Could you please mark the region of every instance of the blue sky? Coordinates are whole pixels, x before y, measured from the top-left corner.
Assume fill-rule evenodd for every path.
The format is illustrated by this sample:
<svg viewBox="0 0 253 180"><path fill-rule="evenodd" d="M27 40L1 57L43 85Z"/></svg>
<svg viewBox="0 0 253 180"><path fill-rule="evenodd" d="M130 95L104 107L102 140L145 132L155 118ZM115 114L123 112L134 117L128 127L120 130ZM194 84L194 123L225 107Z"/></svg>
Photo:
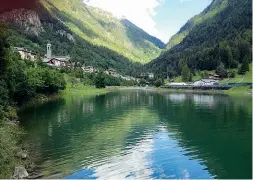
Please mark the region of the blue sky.
<svg viewBox="0 0 253 180"><path fill-rule="evenodd" d="M163 41L167 43L171 37L173 35L179 31L179 30L190 18L204 10L211 2L213 0L84 0L85 3L91 6L94 6L110 12L117 18L125 17L150 34L155 36L159 38Z"/></svg>

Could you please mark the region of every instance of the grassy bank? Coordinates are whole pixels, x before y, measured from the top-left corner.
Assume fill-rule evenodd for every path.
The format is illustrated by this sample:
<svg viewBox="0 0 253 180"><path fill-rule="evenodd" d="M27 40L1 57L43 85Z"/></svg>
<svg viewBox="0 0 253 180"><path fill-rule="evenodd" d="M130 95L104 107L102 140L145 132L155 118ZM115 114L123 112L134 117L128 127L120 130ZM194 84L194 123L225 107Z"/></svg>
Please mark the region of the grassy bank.
<svg viewBox="0 0 253 180"><path fill-rule="evenodd" d="M179 93L194 93L209 94L223 94L223 91L221 90L193 90L179 89L175 89L159 88L154 89L158 92L164 92Z"/></svg>
<svg viewBox="0 0 253 180"><path fill-rule="evenodd" d="M78 96L89 96L105 94L109 91L105 89L98 89L92 86L85 86L81 83L77 83L73 85L71 83L67 83L66 89L65 90L61 92L61 95L65 96L69 96L73 95Z"/></svg>
<svg viewBox="0 0 253 180"><path fill-rule="evenodd" d="M251 96L252 94L252 89L249 88L251 87L240 86L242 87L234 87L228 90L222 92L225 94L227 94L231 96Z"/></svg>
<svg viewBox="0 0 253 180"><path fill-rule="evenodd" d="M232 96L251 96L252 94L252 89L249 88L251 87L240 86L242 87L234 87L228 90L192 90L178 89L174 89L158 88L154 89L158 92L165 92L182 93L193 93L210 94L226 94Z"/></svg>

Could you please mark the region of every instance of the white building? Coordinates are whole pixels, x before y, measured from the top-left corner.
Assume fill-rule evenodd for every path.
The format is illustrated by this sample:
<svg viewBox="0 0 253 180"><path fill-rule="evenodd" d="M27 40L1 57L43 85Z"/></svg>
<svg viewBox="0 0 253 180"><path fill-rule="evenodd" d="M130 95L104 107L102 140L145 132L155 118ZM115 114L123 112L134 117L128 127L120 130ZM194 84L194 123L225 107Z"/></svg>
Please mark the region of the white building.
<svg viewBox="0 0 253 180"><path fill-rule="evenodd" d="M180 86L187 85L187 84L183 82L180 82L176 83L169 83L169 85L174 86Z"/></svg>
<svg viewBox="0 0 253 180"><path fill-rule="evenodd" d="M154 74L152 73L148 73L149 80L150 79L154 79Z"/></svg>
<svg viewBox="0 0 253 180"><path fill-rule="evenodd" d="M16 47L14 47L14 51L18 52L20 54L21 58L21 59L25 59L29 60L34 61L38 58L38 55L35 53L24 48Z"/></svg>
<svg viewBox="0 0 253 180"><path fill-rule="evenodd" d="M92 73L96 72L96 69L92 66L83 66L81 67L85 74L86 73Z"/></svg>
<svg viewBox="0 0 253 180"><path fill-rule="evenodd" d="M193 85L196 86L208 86L219 85L219 80L215 79L202 79L198 81L195 81Z"/></svg>

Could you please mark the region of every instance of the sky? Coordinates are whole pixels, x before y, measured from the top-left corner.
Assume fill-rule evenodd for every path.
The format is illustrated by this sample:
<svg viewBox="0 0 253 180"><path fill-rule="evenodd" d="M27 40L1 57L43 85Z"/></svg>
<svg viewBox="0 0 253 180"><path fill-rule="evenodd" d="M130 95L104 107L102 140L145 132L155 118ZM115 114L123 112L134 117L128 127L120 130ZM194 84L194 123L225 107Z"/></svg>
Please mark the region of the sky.
<svg viewBox="0 0 253 180"><path fill-rule="evenodd" d="M184 24L192 17L198 14L206 8L210 4L212 0L82 0L88 5L100 8L104 10L112 13L115 17L120 18L124 17L126 18L144 30L148 33L160 39L164 42L167 43L172 36L177 33Z"/></svg>

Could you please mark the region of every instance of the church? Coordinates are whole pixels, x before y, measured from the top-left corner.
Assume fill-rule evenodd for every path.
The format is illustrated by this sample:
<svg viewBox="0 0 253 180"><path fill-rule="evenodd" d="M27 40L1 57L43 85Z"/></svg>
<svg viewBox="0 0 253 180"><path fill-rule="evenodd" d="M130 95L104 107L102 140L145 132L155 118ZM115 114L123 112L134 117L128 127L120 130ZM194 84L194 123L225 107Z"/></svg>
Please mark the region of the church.
<svg viewBox="0 0 253 180"><path fill-rule="evenodd" d="M52 53L51 45L49 42L47 45L47 53L44 57L43 62L50 66L59 67L59 68L62 67L69 67L70 69L71 65L71 61L69 56L53 56Z"/></svg>

